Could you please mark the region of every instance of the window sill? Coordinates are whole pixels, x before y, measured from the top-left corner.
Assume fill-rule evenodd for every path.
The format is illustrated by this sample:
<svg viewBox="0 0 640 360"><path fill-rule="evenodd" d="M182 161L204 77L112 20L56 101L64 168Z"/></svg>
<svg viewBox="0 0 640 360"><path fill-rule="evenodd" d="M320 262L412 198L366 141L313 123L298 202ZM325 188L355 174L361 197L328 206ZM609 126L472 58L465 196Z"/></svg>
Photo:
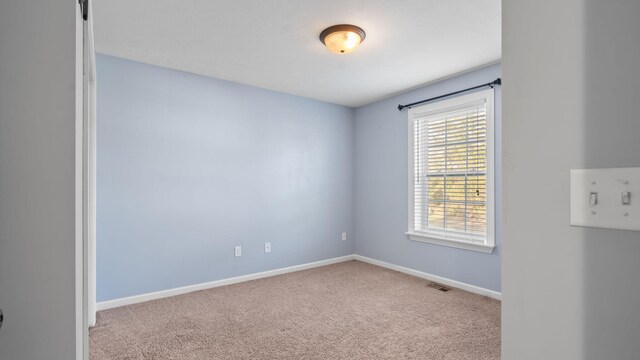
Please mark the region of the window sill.
<svg viewBox="0 0 640 360"><path fill-rule="evenodd" d="M492 253L495 247L494 245L489 245L462 240L460 240L438 234L416 233L407 232L407 234L411 240L429 243L444 246L473 251L490 254Z"/></svg>

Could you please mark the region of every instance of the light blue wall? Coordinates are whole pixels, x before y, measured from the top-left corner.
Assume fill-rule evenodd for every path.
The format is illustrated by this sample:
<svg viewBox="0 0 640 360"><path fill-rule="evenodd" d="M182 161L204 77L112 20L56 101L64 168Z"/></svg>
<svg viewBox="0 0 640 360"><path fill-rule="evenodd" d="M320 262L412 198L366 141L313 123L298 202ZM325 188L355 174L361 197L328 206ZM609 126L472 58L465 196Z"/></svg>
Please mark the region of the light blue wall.
<svg viewBox="0 0 640 360"><path fill-rule="evenodd" d="M98 82L98 176L97 301L108 300L300 264L355 253L494 290L500 291L501 225L497 220L497 249L490 255L411 241L404 234L407 229L407 112L398 112L395 106L490 81L500 75L500 65L488 67L352 110L348 108L225 81L190 74L99 54L97 58ZM501 89L496 88L496 139L501 139ZM501 190L501 165L497 160L496 186ZM233 257L233 246L243 245L243 257ZM264 241L272 241L273 253L264 254ZM339 240L343 230L349 233L347 242ZM496 219L502 217L499 196ZM501 153L498 141L498 160Z"/></svg>
<svg viewBox="0 0 640 360"><path fill-rule="evenodd" d="M344 107L102 55L97 55L98 82L97 300L102 301L321 260L353 253L354 110ZM243 245L243 257L233 257L234 245ZM272 253L264 254L264 241L272 242ZM349 232L349 241L341 241L342 231Z"/></svg>
<svg viewBox="0 0 640 360"><path fill-rule="evenodd" d="M494 65L411 91L357 109L355 115L356 150L355 200L356 253L362 255L493 290L500 291L501 287L500 264L501 240L501 197L497 197L496 227L497 247L492 255L408 240L405 234L407 230L408 195L407 144L407 111L399 112L397 106L488 82L500 76L500 65ZM501 139L501 87L496 88L495 113L496 139ZM497 194L501 194L501 161L496 161L496 180ZM501 160L501 145L500 140L497 145L496 158Z"/></svg>

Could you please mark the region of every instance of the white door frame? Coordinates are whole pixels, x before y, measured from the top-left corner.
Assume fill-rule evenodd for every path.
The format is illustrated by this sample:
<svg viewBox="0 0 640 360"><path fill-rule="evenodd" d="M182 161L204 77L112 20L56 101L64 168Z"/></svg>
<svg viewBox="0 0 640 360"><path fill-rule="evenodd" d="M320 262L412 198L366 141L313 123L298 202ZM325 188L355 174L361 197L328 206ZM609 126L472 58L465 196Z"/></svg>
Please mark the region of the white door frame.
<svg viewBox="0 0 640 360"><path fill-rule="evenodd" d="M84 264L85 268L86 283L87 309L88 325L93 327L96 323L96 77L95 54L93 30L92 3L88 7L88 16L84 24L84 91L84 132L83 136L84 140L83 153L84 164L83 179L83 208L84 242L86 247Z"/></svg>

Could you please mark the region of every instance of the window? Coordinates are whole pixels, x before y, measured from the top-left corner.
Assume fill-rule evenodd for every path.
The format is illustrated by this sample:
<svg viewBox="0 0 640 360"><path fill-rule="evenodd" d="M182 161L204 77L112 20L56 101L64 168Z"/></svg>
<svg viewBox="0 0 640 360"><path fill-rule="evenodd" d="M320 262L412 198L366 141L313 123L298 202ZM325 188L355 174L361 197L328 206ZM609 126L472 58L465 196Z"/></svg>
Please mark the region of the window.
<svg viewBox="0 0 640 360"><path fill-rule="evenodd" d="M410 109L409 114L409 227L408 234L411 239L460 248L490 253L494 247L494 202L493 179L494 142L493 135L493 90L491 89Z"/></svg>

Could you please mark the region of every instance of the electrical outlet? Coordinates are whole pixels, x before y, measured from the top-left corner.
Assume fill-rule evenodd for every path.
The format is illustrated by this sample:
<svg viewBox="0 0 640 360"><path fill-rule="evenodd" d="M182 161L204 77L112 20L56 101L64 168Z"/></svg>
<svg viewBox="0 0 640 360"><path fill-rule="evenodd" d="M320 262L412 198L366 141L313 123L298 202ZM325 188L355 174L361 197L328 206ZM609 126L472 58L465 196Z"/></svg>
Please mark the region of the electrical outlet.
<svg viewBox="0 0 640 360"><path fill-rule="evenodd" d="M342 234L342 241L346 241L347 239L347 234L348 233L344 232Z"/></svg>
<svg viewBox="0 0 640 360"><path fill-rule="evenodd" d="M264 247L265 254L266 253L270 253L271 251L271 243L269 242L265 242Z"/></svg>
<svg viewBox="0 0 640 360"><path fill-rule="evenodd" d="M240 246L235 246L235 257L240 257L242 254L242 247Z"/></svg>

